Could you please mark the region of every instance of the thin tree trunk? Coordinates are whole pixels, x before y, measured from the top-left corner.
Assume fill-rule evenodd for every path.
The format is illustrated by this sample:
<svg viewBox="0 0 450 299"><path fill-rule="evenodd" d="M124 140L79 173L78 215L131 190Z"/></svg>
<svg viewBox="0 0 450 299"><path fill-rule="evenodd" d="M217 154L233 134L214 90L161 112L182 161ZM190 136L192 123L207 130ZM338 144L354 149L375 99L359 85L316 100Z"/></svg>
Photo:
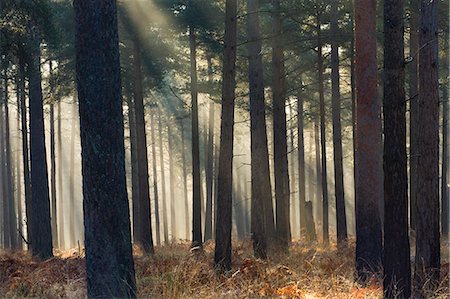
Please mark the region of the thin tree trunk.
<svg viewBox="0 0 450 299"><path fill-rule="evenodd" d="M20 157L21 153L20 149L21 145L21 140L19 132L18 133L16 143L16 183L17 193L16 197L17 201L18 235L19 233L18 242L18 249L21 250L23 249L23 240L22 238L23 234L22 199L22 193L21 174ZM21 78L18 72L16 75L16 84L17 106L17 111L16 126L18 131L20 130L20 101L21 97L20 82Z"/></svg>
<svg viewBox="0 0 450 299"><path fill-rule="evenodd" d="M419 56L419 93L418 102L419 115L418 124L418 140L417 191L416 206L417 216L415 225L416 229L416 248L414 280L416 284L416 296L424 296L423 288L425 283L432 289L438 286L440 274L440 241L439 218L439 112L438 69L438 41L437 18L437 1L421 0L421 14L419 36L420 51Z"/></svg>
<svg viewBox="0 0 450 299"><path fill-rule="evenodd" d="M167 215L167 199L166 194L165 173L164 152L163 144L162 123L161 115L162 111L159 107L158 112L158 127L159 143L159 147L161 174L161 191L162 197L163 229L164 243L168 244L169 240L168 224Z"/></svg>
<svg viewBox="0 0 450 299"><path fill-rule="evenodd" d="M51 183L51 222L53 241L53 246L57 248L59 247L58 240L57 213L56 183L56 174L55 141L55 125L54 108L54 104L52 101L50 104L50 155L51 162L50 165L50 169L51 177L50 175ZM49 63L50 80L52 80L53 72L51 60ZM52 93L53 89L53 85L50 85L50 92Z"/></svg>
<svg viewBox="0 0 450 299"><path fill-rule="evenodd" d="M59 226L59 234L60 238L59 242L60 248L65 248L65 229L66 225L64 220L66 215L64 215L64 207L63 184L63 162L62 139L62 128L61 101L58 101L57 106L58 121L57 119L58 127L57 131L58 143L58 188L60 201L59 212L60 217L59 218L60 221Z"/></svg>
<svg viewBox="0 0 450 299"><path fill-rule="evenodd" d="M7 169L5 145L5 117L3 107L3 103L6 99L6 89L3 85L0 89L0 153L0 170L1 176L0 181L1 187L1 193L3 205L3 242L4 248L12 249L12 236L11 232L12 228L12 222L10 218L10 207L11 203L8 192ZM2 76L4 73L2 70Z"/></svg>
<svg viewBox="0 0 450 299"><path fill-rule="evenodd" d="M225 6L225 30L223 64L222 105L221 131L220 142L220 150L218 176L217 220L216 223L216 241L214 261L216 270L227 271L231 270L231 251L232 213L233 163L234 114L235 94L236 81L235 80L236 73L237 39L237 0L227 0Z"/></svg>
<svg viewBox="0 0 450 299"><path fill-rule="evenodd" d="M296 191L298 183L296 180L296 172L295 174L296 166L296 156L295 147L294 136L295 126L293 125L294 121L294 111L290 100L288 101L289 115L290 120L289 125L289 134L290 148L288 153L290 172L290 192L291 194L290 207L291 227L295 232L297 227L299 227L296 222L297 220L297 213L298 211L296 207L300 200L300 198L297 203L297 193Z"/></svg>
<svg viewBox="0 0 450 299"><path fill-rule="evenodd" d="M212 217L213 209L212 205L213 195L213 174L214 152L214 135L215 113L215 108L214 102L210 102L209 107L209 120L207 152L206 182L206 204L205 227L205 241L212 239Z"/></svg>
<svg viewBox="0 0 450 299"><path fill-rule="evenodd" d="M408 65L409 67L409 91L410 113L410 150L409 154L410 160L410 210L410 225L412 230L415 230L416 213L417 181L418 170L417 169L419 156L418 155L418 136L419 110L418 87L419 86L418 79L419 43L419 18L420 0L410 0L410 30L409 49L412 60Z"/></svg>
<svg viewBox="0 0 450 299"><path fill-rule="evenodd" d="M52 257L52 239L50 213L50 206L48 180L47 159L46 155L44 125L43 104L40 64L40 41L35 32L31 40L33 51L28 62L29 88L30 112L30 145L31 167L31 198L32 202L31 221L31 229L32 255L44 259Z"/></svg>
<svg viewBox="0 0 450 299"><path fill-rule="evenodd" d="M317 16L317 31L318 53L318 74L319 86L320 108L320 130L321 152L322 163L321 164L322 168L321 172L322 176L322 201L323 207L322 211L323 223L323 234L322 234L324 243L327 244L329 243L329 227L328 204L327 168L326 147L326 138L325 117L326 119L325 110L324 85L324 80L323 76L324 68L323 56L322 51L323 46L321 26L321 12Z"/></svg>
<svg viewBox="0 0 450 299"><path fill-rule="evenodd" d="M323 209L318 208L321 207L323 208L322 203L322 182L321 167L320 148L319 125L319 121L317 117L314 122L314 131L315 151L316 173L316 197L317 215L318 219L323 219L322 215L323 211Z"/></svg>
<svg viewBox="0 0 450 299"><path fill-rule="evenodd" d="M337 241L339 246L347 244L347 229L346 214L344 190L344 182L343 165L342 142L341 113L340 83L339 60L339 52L338 37L340 33L338 22L338 3L333 0L331 8L332 13L331 24L331 33L332 37L331 48L331 63L332 73L331 77L332 81L332 108L333 130L334 175L335 179L336 218L337 234Z"/></svg>
<svg viewBox="0 0 450 299"><path fill-rule="evenodd" d="M74 93L73 97L71 119L72 119L71 126L70 156L69 157L70 161L69 170L69 241L69 246L74 247L77 245L75 230L75 168L75 148L76 128L77 106L76 94Z"/></svg>
<svg viewBox="0 0 450 299"><path fill-rule="evenodd" d="M142 247L145 253L151 254L154 252L153 243L151 217L150 206L149 183L148 158L147 145L147 140L145 124L145 112L143 100L142 79L141 52L140 46L138 40L134 40L133 64L134 80L134 106L136 129L137 153L139 177L139 233L137 241ZM154 202L158 202L156 198ZM156 236L159 237L159 232ZM154 140L152 136L152 143ZM159 226L159 221L157 223Z"/></svg>
<svg viewBox="0 0 450 299"><path fill-rule="evenodd" d="M23 57L19 57L19 75L20 79L19 83L20 97L21 128L22 134L22 146L24 177L25 203L27 234L28 249L31 250L33 242L32 239L32 233L31 228L32 224L31 217L32 210L31 189L29 159L28 133L27 110L25 92L25 64L22 58Z"/></svg>
<svg viewBox="0 0 450 299"><path fill-rule="evenodd" d="M286 102L285 70L284 61L284 56L282 44L282 36L283 32L279 0L272 0L273 11L272 15L273 39L272 64L273 76L272 74L273 114L274 161L275 185L276 211L276 245L283 251L288 251L289 244L291 239L290 222L290 199L289 176L288 164L287 141L286 116L285 106Z"/></svg>
<svg viewBox="0 0 450 299"><path fill-rule="evenodd" d="M191 85L192 117L191 121L192 137L192 161L193 199L192 197L193 202L192 237L192 247L195 248L197 247L202 248L202 237L201 204L202 200L201 195L200 159L199 152L199 140L198 97L197 66L196 39L195 30L191 25L189 28L190 52L190 69Z"/></svg>
<svg viewBox="0 0 450 299"><path fill-rule="evenodd" d="M404 1L385 1L384 6L384 39L389 42L384 43L384 100L383 104L384 138L384 238L383 265L384 273L383 286L385 298L409 298L411 294L411 277L410 250L408 224L408 208L406 136L406 107L405 84L404 43Z"/></svg>
<svg viewBox="0 0 450 299"><path fill-rule="evenodd" d="M356 175L356 196L355 200L356 222L356 268L358 281L365 282L374 274L379 272L381 263L382 243L382 232L379 205L383 196L382 136L381 109L381 104L377 94L376 21L376 1L368 0L355 0L355 60L356 116L356 155L355 159Z"/></svg>
<svg viewBox="0 0 450 299"><path fill-rule="evenodd" d="M297 97L297 124L298 146L297 154L298 156L298 178L299 200L299 206L300 230L302 235L306 230L306 214L305 207L306 209L305 188L305 168L304 133L304 108L303 101L304 103L303 92L303 83L302 76L300 73L300 86Z"/></svg>
<svg viewBox="0 0 450 299"><path fill-rule="evenodd" d="M180 122L181 126L180 126L182 146L181 152L182 156L183 179L184 200L185 220L185 235L187 240L188 240L190 236L189 229L189 222L190 224L189 217L190 213L189 212L188 201L187 180L187 171L185 145L185 135L183 121L181 118Z"/></svg>
<svg viewBox="0 0 450 299"><path fill-rule="evenodd" d="M176 185L175 180L175 171L173 157L174 152L172 128L171 129L172 123L168 120L167 125L168 144L169 148L168 152L169 158L169 168L170 190L170 204L171 234L171 238L172 242L175 242L177 237L177 231L176 226L177 221L176 216L176 206L175 199L176 201L175 192Z"/></svg>
<svg viewBox="0 0 450 299"><path fill-rule="evenodd" d="M161 243L161 238L160 234L161 230L160 225L159 202L158 191L157 177L156 158L156 143L154 123L155 122L154 117L154 112L152 109L150 116L151 143L152 151L152 160L153 178L154 200L155 218L156 240L158 247Z"/></svg>

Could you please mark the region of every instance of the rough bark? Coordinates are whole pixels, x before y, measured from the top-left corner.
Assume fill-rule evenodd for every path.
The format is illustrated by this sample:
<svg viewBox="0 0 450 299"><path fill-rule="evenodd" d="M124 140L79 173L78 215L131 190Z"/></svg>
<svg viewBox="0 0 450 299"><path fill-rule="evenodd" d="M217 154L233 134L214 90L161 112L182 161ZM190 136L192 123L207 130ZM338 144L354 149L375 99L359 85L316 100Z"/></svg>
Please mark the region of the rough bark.
<svg viewBox="0 0 450 299"><path fill-rule="evenodd" d="M332 37L331 46L331 69L332 91L332 110L333 132L333 143L334 165L335 190L336 210L337 241L339 246L347 244L347 230L346 213L344 189L343 158L342 147L341 107L340 84L339 57L339 48L338 39L340 32L338 24L338 2L333 0L331 8L332 13L331 22L331 33Z"/></svg>
<svg viewBox="0 0 450 299"><path fill-rule="evenodd" d="M288 164L287 141L286 114L285 108L286 100L286 91L284 57L282 42L282 36L283 32L280 11L280 0L272 0L273 11L272 14L272 28L274 37L272 41L272 70L273 120L274 156L275 190L276 208L276 245L283 251L288 251L289 244L291 239L290 224L290 198L289 177Z"/></svg>
<svg viewBox="0 0 450 299"><path fill-rule="evenodd" d="M403 1L385 1L384 6L384 40L389 42L384 43L384 96L383 109L384 131L384 208L384 244L383 265L384 273L383 286L385 298L409 298L411 294L411 279L410 250L408 232L407 160L406 147L406 107L405 84L404 43L404 26L403 15L404 5Z"/></svg>
<svg viewBox="0 0 450 299"><path fill-rule="evenodd" d="M133 45L133 72L134 102L134 106L136 129L137 155L138 164L139 196L139 221L139 233L137 241L146 253L151 254L154 252L153 243L151 218L150 207L149 182L148 164L147 141L145 122L145 112L143 100L142 78L141 51L139 41L134 40ZM154 142L153 136L151 141Z"/></svg>
<svg viewBox="0 0 450 299"><path fill-rule="evenodd" d="M424 295L423 288L426 283L432 289L438 285L440 273L440 241L439 218L439 113L438 70L438 41L437 18L437 1L421 0L421 11L419 37L419 87L418 108L420 112L418 122L418 141L417 189L416 206L417 216L415 224L416 232L416 249L414 278L416 290L416 296Z"/></svg>
<svg viewBox="0 0 450 299"><path fill-rule="evenodd" d="M75 21L76 68L80 119L82 154L83 194L86 260L87 292L89 298L136 298L136 288L132 253L130 219L126 186L123 113L122 108L119 51L116 0L96 1L74 0Z"/></svg>
<svg viewBox="0 0 450 299"><path fill-rule="evenodd" d="M52 241L50 213L50 205L48 181L47 158L46 154L44 128L43 99L41 82L40 59L40 41L37 33L33 33L31 44L32 52L29 58L27 70L29 79L30 123L30 143L31 177L31 199L32 203L31 220L31 231L32 255L44 259L52 257Z"/></svg>
<svg viewBox="0 0 450 299"><path fill-rule="evenodd" d="M383 196L383 184L381 122L381 104L377 94L377 69L376 46L376 0L355 0L355 67L356 111L356 155L355 159L356 177L356 197L355 201L356 225L356 260L357 280L365 283L373 274L378 273L381 265L382 239L382 234L379 204Z"/></svg>
<svg viewBox="0 0 450 299"><path fill-rule="evenodd" d="M233 173L232 169L233 163L234 116L236 63L237 49L237 0L226 0L225 23L225 31L223 63L222 105L221 131L220 142L220 150L218 174L218 193L217 204L216 241L214 261L216 269L224 271L231 271L231 242L232 220L232 205Z"/></svg>

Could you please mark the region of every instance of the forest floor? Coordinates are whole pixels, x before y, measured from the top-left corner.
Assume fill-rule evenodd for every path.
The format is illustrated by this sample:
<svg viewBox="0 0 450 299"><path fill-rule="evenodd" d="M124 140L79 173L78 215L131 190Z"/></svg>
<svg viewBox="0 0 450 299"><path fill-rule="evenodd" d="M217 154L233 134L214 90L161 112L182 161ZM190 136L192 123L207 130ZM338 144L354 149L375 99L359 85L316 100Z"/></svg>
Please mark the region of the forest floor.
<svg viewBox="0 0 450 299"><path fill-rule="evenodd" d="M294 242L288 255L276 256L267 261L256 260L252 255L251 243L247 241L234 244L233 253L233 269L228 275L217 275L212 268L213 254L213 242L205 243L205 254L190 253L188 243L168 245L156 248L155 257L143 257L135 247L135 259L138 293L139 298L157 297L172 298L216 298L220 297L233 298L277 297L292 298L382 298L382 282L374 278L365 288L354 282L354 244L338 252L334 243L328 248L316 243ZM80 251L75 249L70 251L56 252L56 257L40 263L24 253L0 252L0 297L79 298L86 298L84 259ZM449 243L443 245L442 260L442 282L437 292L429 297L436 298L450 298L449 283Z"/></svg>

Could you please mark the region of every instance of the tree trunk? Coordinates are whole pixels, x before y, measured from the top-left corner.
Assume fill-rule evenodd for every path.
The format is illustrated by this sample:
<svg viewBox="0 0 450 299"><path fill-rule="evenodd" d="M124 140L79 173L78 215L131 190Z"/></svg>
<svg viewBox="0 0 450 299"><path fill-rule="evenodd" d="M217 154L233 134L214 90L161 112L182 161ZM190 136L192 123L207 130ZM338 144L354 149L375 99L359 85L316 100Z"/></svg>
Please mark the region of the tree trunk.
<svg viewBox="0 0 450 299"><path fill-rule="evenodd" d="M139 199L139 225L139 233L137 241L142 247L145 253L150 254L154 253L153 243L151 217L150 206L149 183L148 164L147 141L145 122L145 112L143 100L142 79L141 52L139 41L134 40L133 45L133 60L134 106L136 130L137 154L139 177L138 175ZM153 136L151 141L154 142ZM154 202L158 202L156 198Z"/></svg>
<svg viewBox="0 0 450 299"><path fill-rule="evenodd" d="M72 116L71 127L70 155L69 157L70 161L69 170L69 241L69 247L76 247L77 243L75 229L75 148L76 128L77 106L77 102L76 95L74 92L73 98L73 102L71 103L72 109L71 118Z"/></svg>
<svg viewBox="0 0 450 299"><path fill-rule="evenodd" d="M89 298L136 298L136 288L131 241L130 219L126 185L123 114L122 107L116 0L107 0L98 2L74 0L75 18L76 67L80 118L82 154L84 219L85 229L87 292Z"/></svg>
<svg viewBox="0 0 450 299"><path fill-rule="evenodd" d="M215 106L212 100L209 105L209 118L208 133L207 156L206 179L206 198L205 233L205 241L212 239L212 217L213 209L212 205L213 195L213 174L214 152L214 135L215 113Z"/></svg>
<svg viewBox="0 0 450 299"><path fill-rule="evenodd" d="M161 170L161 186L162 202L163 230L164 242L166 245L169 241L168 225L167 214L167 200L166 193L165 176L165 172L164 153L163 155L164 150L163 146L162 121L161 117L162 111L160 107L158 110L158 126L159 144L160 164Z"/></svg>
<svg viewBox="0 0 450 299"><path fill-rule="evenodd" d="M32 255L44 259L52 257L52 241L50 213L50 206L48 182L47 160L45 144L43 105L40 64L40 40L35 32L31 40L32 46L32 52L28 62L29 88L30 112L30 145L31 167L31 199L32 203L31 220L31 229Z"/></svg>
<svg viewBox="0 0 450 299"><path fill-rule="evenodd" d="M33 242L32 241L32 232L31 228L32 224L31 215L32 211L31 190L29 159L28 134L27 111L25 92L25 63L21 56L19 58L19 75L20 79L19 83L20 99L21 127L22 137L22 145L24 176L25 204L26 219L28 246L29 250L31 250Z"/></svg>
<svg viewBox="0 0 450 299"><path fill-rule="evenodd" d="M306 216L305 181L305 164L304 141L304 106L303 89L303 85L302 76L300 73L300 87L298 92L297 101L297 123L298 145L297 156L298 154L298 174L299 204L300 230L302 235L306 231L307 227L306 222L307 218Z"/></svg>
<svg viewBox="0 0 450 299"><path fill-rule="evenodd" d="M340 33L338 22L338 3L333 0L331 8L332 13L331 24L331 33L332 37L331 48L331 66L332 72L331 76L332 84L332 109L333 131L333 142L334 164L335 191L336 207L337 241L339 246L347 244L347 229L346 214L344 190L342 139L341 116L340 80L339 65L339 52L338 37Z"/></svg>
<svg viewBox="0 0 450 299"><path fill-rule="evenodd" d="M223 65L222 104L221 132L220 141L220 150L218 176L217 220L216 223L216 241L214 261L216 270L227 271L231 270L231 246L232 214L233 164L234 113L236 77L237 35L237 0L227 0L225 6L225 29Z"/></svg>
<svg viewBox="0 0 450 299"><path fill-rule="evenodd" d="M53 246L57 248L59 247L58 240L57 213L56 183L56 164L55 141L55 126L54 107L53 98L50 104L50 154L51 164L50 162L51 170L51 177L50 175L51 183L51 224L53 240ZM49 64L50 88L51 97L52 96L53 88L51 80L53 79L52 68L52 64L50 60Z"/></svg>
<svg viewBox="0 0 450 299"><path fill-rule="evenodd" d="M286 116L285 106L286 102L286 94L284 56L282 44L282 35L283 31L280 10L280 0L272 0L273 9L272 18L273 35L272 68L273 72L272 76L273 112L273 127L274 149L275 194L276 202L276 237L277 246L283 251L288 251L289 244L291 239L290 224L290 198L289 177L288 164L287 141Z"/></svg>
<svg viewBox="0 0 450 299"><path fill-rule="evenodd" d="M418 155L418 134L419 112L418 85L419 87L418 78L419 44L419 16L420 0L410 0L410 34L409 45L410 57L412 60L409 64L409 91L410 113L410 153L409 151L410 163L410 225L412 230L415 230L415 224L417 211L416 210L417 186L417 178L418 172L417 168L419 156Z"/></svg>
<svg viewBox="0 0 450 299"><path fill-rule="evenodd" d="M60 248L65 248L65 230L64 230L66 226L64 220L65 217L64 212L64 207L63 184L63 175L62 171L63 163L62 138L62 134L61 105L61 101L58 101L57 105L58 121L57 119L58 127L57 131L58 143L58 188L60 196L59 195L60 200L59 213L59 218L60 222L58 228L59 226L59 234L60 238L59 242Z"/></svg>
<svg viewBox="0 0 450 299"><path fill-rule="evenodd" d="M418 101L419 117L417 125L419 129L418 137L417 191L416 206L417 216L415 225L416 231L416 249L414 278L416 285L417 296L423 295L422 290L425 283L432 288L437 287L439 282L440 254L439 207L439 113L438 70L438 41L437 18L437 2L422 0L419 36L420 51L419 56L419 94Z"/></svg>
<svg viewBox="0 0 450 299"><path fill-rule="evenodd" d="M22 193L21 174L20 157L21 153L20 149L21 145L21 139L19 133L16 140L16 158L15 156L16 164L16 184L17 192L16 197L17 201L18 235L19 233L18 240L18 249L21 250L23 249L23 238L22 240L23 233L22 200ZM20 80L21 80L19 72L17 72L16 77L16 82L17 108L17 112L16 125L18 132L20 129L20 110L21 90L21 86Z"/></svg>
<svg viewBox="0 0 450 299"><path fill-rule="evenodd" d="M384 6L384 40L389 42L384 43L384 96L383 109L384 131L384 219L384 246L383 265L384 273L383 286L385 298L409 298L411 294L411 273L408 222L408 208L406 136L406 107L405 84L404 43L404 23L403 19L404 1L385 1Z"/></svg>
<svg viewBox="0 0 450 299"><path fill-rule="evenodd" d="M319 121L317 117L314 121L314 129L315 147L315 151L316 173L316 195L317 217L319 219L323 219L321 212L322 213L323 213L323 209L318 208L321 206L322 202L322 185L321 164L320 147L319 126Z"/></svg>
<svg viewBox="0 0 450 299"><path fill-rule="evenodd" d="M193 200L192 239L192 246L193 248L197 247L202 248L202 232L201 209L201 187L200 168L199 145L198 103L197 65L196 40L195 30L191 25L189 28L190 52L190 67L191 85L192 117L191 121L192 137L192 163L193 195L192 202Z"/></svg>
<svg viewBox="0 0 450 299"><path fill-rule="evenodd" d="M170 208L171 230L171 238L172 242L176 242L177 232L176 225L177 221L176 216L176 206L175 199L176 201L175 192L176 185L175 180L175 173L173 157L174 152L172 128L171 129L172 123L168 120L167 125L168 144L169 148L168 152L169 158L169 168L170 190Z"/></svg>
<svg viewBox="0 0 450 299"><path fill-rule="evenodd" d="M132 216L133 220L132 225L133 239L136 244L141 244L142 236L140 230L140 207L139 202L140 198L139 193L139 171L137 143L137 133L134 102L132 98L128 98L127 105L128 103L128 118L130 134L130 144L132 176Z"/></svg>
<svg viewBox="0 0 450 299"><path fill-rule="evenodd" d="M156 240L158 247L161 243L161 238L160 234L161 230L160 225L159 202L158 191L157 177L156 156L156 146L155 129L154 111L152 110L150 114L150 124L151 136L152 158L153 180L154 198L155 220Z"/></svg>
<svg viewBox="0 0 450 299"><path fill-rule="evenodd" d="M289 172L290 184L290 195L291 193L290 204L291 230L294 230L294 237L296 233L297 227L301 227L297 223L297 212L299 211L297 208L297 187L298 183L296 179L296 163L296 156L298 156L295 151L294 132L295 128L294 123L294 112L290 98L288 101L289 117L289 138L288 159Z"/></svg>
<svg viewBox="0 0 450 299"><path fill-rule="evenodd" d="M322 234L324 243L327 244L329 243L329 227L328 204L327 168L326 147L326 136L325 119L326 117L325 112L324 83L323 73L324 71L324 61L322 51L323 46L321 26L321 12L317 16L317 31L318 53L318 78L319 82L320 112L320 129L321 151L321 164L322 168L321 172L322 176L322 202L323 232Z"/></svg>
<svg viewBox="0 0 450 299"><path fill-rule="evenodd" d="M381 105L377 95L377 69L376 46L376 1L370 0L355 0L355 62L356 116L356 155L355 159L356 177L356 196L355 200L356 222L356 260L357 280L365 283L374 273L378 273L381 264L382 242L382 233L379 207L383 194L382 141Z"/></svg>
<svg viewBox="0 0 450 299"><path fill-rule="evenodd" d="M183 119L181 119L180 122L180 126L182 146L181 153L182 157L183 179L184 200L185 218L185 235L187 240L188 240L190 236L189 229L189 222L190 224L189 217L190 213L189 212L188 201L187 180L187 167L186 163L185 142L185 134L184 130Z"/></svg>
<svg viewBox="0 0 450 299"><path fill-rule="evenodd" d="M4 248L8 249L12 249L12 220L10 217L10 209L11 203L10 198L8 192L7 169L5 145L5 119L3 107L3 103L6 99L6 87L1 85L0 90L0 155L0 168L1 178L0 176L1 192L3 207L2 205L3 211L2 215L3 217L3 242ZM2 70L2 76L4 73Z"/></svg>

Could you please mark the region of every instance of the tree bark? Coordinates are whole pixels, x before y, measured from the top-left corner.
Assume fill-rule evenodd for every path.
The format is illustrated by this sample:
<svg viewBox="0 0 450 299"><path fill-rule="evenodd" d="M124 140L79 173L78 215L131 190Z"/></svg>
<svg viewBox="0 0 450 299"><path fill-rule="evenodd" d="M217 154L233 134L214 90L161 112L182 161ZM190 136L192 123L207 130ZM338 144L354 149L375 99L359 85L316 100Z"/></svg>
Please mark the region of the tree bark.
<svg viewBox="0 0 450 299"><path fill-rule="evenodd" d="M325 123L326 119L324 91L324 82L323 73L324 71L323 46L321 24L321 13L319 12L317 16L317 31L318 53L318 78L319 82L320 114L320 130L321 152L321 162L322 170L321 168L322 180L322 215L323 219L322 223L323 227L322 235L324 243L327 244L329 243L329 227L328 204L327 168L326 147L326 132Z"/></svg>
<svg viewBox="0 0 450 299"><path fill-rule="evenodd" d="M416 290L416 296L423 296L422 289L425 283L433 288L438 286L440 273L440 241L439 218L439 118L438 65L438 41L437 18L437 1L431 1L421 0L421 11L419 37L419 88L418 107L419 111L418 128L418 141L417 188L416 206L417 216L415 225L416 231L416 249L414 278Z"/></svg>
<svg viewBox="0 0 450 299"><path fill-rule="evenodd" d="M339 57L339 52L338 37L340 33L338 22L338 3L333 0L331 8L332 13L331 22L331 33L332 37L331 46L331 61L332 99L332 109L333 131L333 142L334 164L335 191L336 207L337 242L339 246L346 245L347 241L347 230L346 213L344 189L343 158L342 147L341 107L340 86Z"/></svg>
<svg viewBox="0 0 450 299"><path fill-rule="evenodd" d="M173 142L172 137L173 139L172 128L171 129L172 123L168 120L167 125L168 144L169 148L168 152L169 158L169 168L170 190L170 208L171 230L171 238L172 242L176 242L177 232L176 225L177 221L176 216L176 206L175 199L176 201L175 192L176 185L175 180L175 173L173 157L174 149Z"/></svg>
<svg viewBox="0 0 450 299"><path fill-rule="evenodd" d="M317 217L319 219L323 219L322 215L323 213L322 198L322 186L321 163L320 148L319 125L319 121L317 117L314 121L314 136L315 148L316 176L316 195ZM318 208L322 207L322 209Z"/></svg>
<svg viewBox="0 0 450 299"><path fill-rule="evenodd" d="M404 7L403 1L385 1L384 6L384 40L389 42L384 43L384 100L383 104L384 138L384 238L383 265L384 273L383 286L385 298L409 298L411 294L411 274L408 224L407 167L406 140L406 107L405 84L404 43L404 23L403 19Z"/></svg>
<svg viewBox="0 0 450 299"><path fill-rule="evenodd" d="M75 30L76 66L80 119L82 154L83 192L86 261L87 293L89 298L136 298L135 274L132 253L130 219L126 185L123 113L122 108L119 49L116 0L97 1L74 0L75 18Z"/></svg>
<svg viewBox="0 0 450 299"><path fill-rule="evenodd" d="M61 101L58 101L57 106L58 121L57 119L58 126L57 130L58 144L58 190L60 195L59 218L60 222L58 228L59 226L59 234L60 238L59 242L60 248L65 248L65 227L66 227L64 219L64 207L63 184L63 172L62 174L63 166L63 162L62 139L62 134L61 105Z"/></svg>
<svg viewBox="0 0 450 299"><path fill-rule="evenodd" d="M53 98L50 104L50 157L51 161L50 165L51 169L50 171L51 173L50 177L51 183L51 224L53 240L53 246L57 248L59 247L58 241L59 241L58 237L57 212L56 184L56 163L55 140L55 126L54 107ZM52 75L53 77L52 61L49 62L50 90L51 96L53 96Z"/></svg>
<svg viewBox="0 0 450 299"><path fill-rule="evenodd" d="M279 0L272 0L273 11L272 14L273 41L272 52L272 73L273 115L274 160L275 184L276 212L276 245L283 251L288 251L289 244L291 239L290 224L290 198L289 177L288 164L287 141L286 116L285 106L286 102L286 96L284 56L282 44L282 36L283 32L282 25Z"/></svg>
<svg viewBox="0 0 450 299"><path fill-rule="evenodd" d="M31 199L32 203L31 220L31 229L32 255L44 259L53 257L52 248L52 239L50 213L50 206L48 182L47 160L45 144L42 88L41 83L40 58L40 39L34 31L31 40L31 44L32 52L29 58L28 65L30 110L30 145L31 167ZM33 26L33 31L37 29Z"/></svg>
<svg viewBox="0 0 450 299"><path fill-rule="evenodd" d="M10 199L8 190L7 171L8 173L7 167L5 146L5 117L3 107L3 102L6 101L6 86L4 83L5 86L0 86L0 170L1 176L0 180L1 188L1 193L3 205L2 206L3 210L2 214L3 218L3 242L4 248L12 249L12 237L13 237L11 233L13 225L10 213L11 200ZM2 70L2 76L4 73Z"/></svg>
<svg viewBox="0 0 450 299"><path fill-rule="evenodd" d="M133 42L133 74L134 78L133 82L134 92L134 106L136 129L137 155L139 177L138 175L139 185L139 233L137 241L142 247L145 253L150 254L154 253L153 243L151 217L150 206L149 183L148 163L147 140L145 124L145 112L143 100L142 78L141 51L139 41L135 39ZM151 141L154 142L153 136Z"/></svg>
<svg viewBox="0 0 450 299"><path fill-rule="evenodd" d="M301 234L306 233L307 225L306 209L305 180L305 157L304 134L304 112L303 83L302 76L300 73L300 86L297 97L297 122L298 148L297 152L298 158L298 178L299 200L299 206L300 228Z"/></svg>
<svg viewBox="0 0 450 299"><path fill-rule="evenodd" d="M180 123L181 138L182 144L182 148L181 153L182 157L183 179L184 200L185 220L185 235L187 240L188 240L190 236L189 229L190 228L189 223L190 223L189 218L190 212L189 214L187 183L187 171L185 147L185 135L183 121L181 118Z"/></svg>
<svg viewBox="0 0 450 299"><path fill-rule="evenodd" d="M225 6L225 37L224 41L222 99L222 112L221 125L220 148L218 179L217 215L216 230L216 241L214 261L216 270L227 271L231 270L231 243L232 217L233 161L234 116L235 92L236 83L235 79L236 73L237 41L237 0L227 0Z"/></svg>
<svg viewBox="0 0 450 299"><path fill-rule="evenodd" d="M355 65L356 113L356 155L355 159L356 177L356 196L355 200L356 222L356 268L358 281L365 282L374 274L379 272L381 263L382 243L382 233L379 207L383 194L382 141L381 104L377 94L377 69L376 46L376 0L355 0Z"/></svg>
<svg viewBox="0 0 450 299"><path fill-rule="evenodd" d="M152 158L153 180L154 200L155 218L156 240L158 247L161 243L161 238L160 234L161 230L160 223L159 202L158 189L157 178L156 155L156 148L155 127L154 112L155 111L151 110L150 117L151 142L152 152Z"/></svg>
<svg viewBox="0 0 450 299"><path fill-rule="evenodd" d="M22 213L23 215L22 206L22 193L21 174L20 157L21 153L20 149L21 145L21 140L19 132L18 133L16 142L16 158L15 156L16 164L16 185L17 191L16 198L17 202L18 234L19 234L18 241L18 249L21 250L23 249L23 238L22 240L23 232L23 220ZM18 131L20 130L20 124L21 126L20 117L20 108L21 92L20 80L21 80L20 76L19 71L17 71L16 78L16 85L17 107L17 111L16 126Z"/></svg>
<svg viewBox="0 0 450 299"><path fill-rule="evenodd" d="M199 147L198 102L197 64L196 41L195 29L191 26L189 28L190 52L190 67L191 85L192 117L191 121L192 137L192 158L193 192L193 199L192 240L192 247L195 248L197 247L202 248L202 232L201 209L201 187L200 166Z"/></svg>
<svg viewBox="0 0 450 299"><path fill-rule="evenodd" d="M206 202L205 225L205 241L212 239L212 220L213 206L212 208L213 200L213 166L214 160L214 135L215 113L215 106L212 100L209 105L209 118L208 133L207 156L206 179Z"/></svg>
<svg viewBox="0 0 450 299"><path fill-rule="evenodd" d="M76 135L77 101L75 91L73 97L73 101L71 104L72 111L71 116L71 130L70 151L69 160L70 158L69 173L69 222L69 246L73 248L77 245L76 235L75 230L75 172L75 141Z"/></svg>

